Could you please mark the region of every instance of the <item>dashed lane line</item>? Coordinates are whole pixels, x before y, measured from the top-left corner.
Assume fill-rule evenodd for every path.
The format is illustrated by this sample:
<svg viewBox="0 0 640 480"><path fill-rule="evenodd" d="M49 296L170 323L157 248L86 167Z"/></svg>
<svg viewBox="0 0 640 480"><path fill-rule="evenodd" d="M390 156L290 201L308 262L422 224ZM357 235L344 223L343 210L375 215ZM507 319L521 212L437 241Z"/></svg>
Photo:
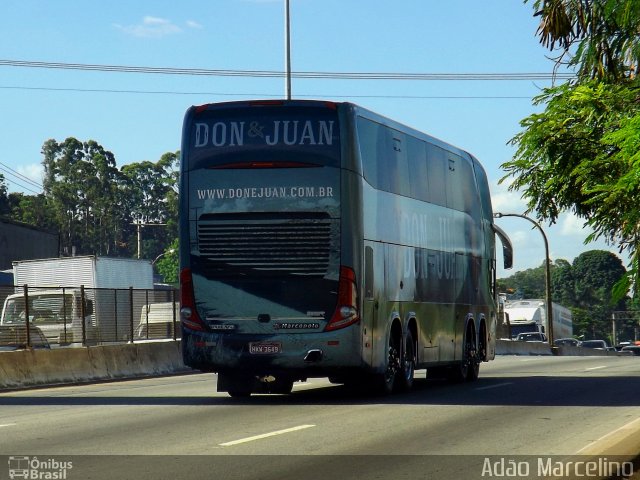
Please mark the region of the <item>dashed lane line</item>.
<svg viewBox="0 0 640 480"><path fill-rule="evenodd" d="M227 447L258 440L279 435L290 433L309 428L317 426L315 425L302 425L290 428L271 432L259 435L249 437L219 444L219 446Z"/></svg>

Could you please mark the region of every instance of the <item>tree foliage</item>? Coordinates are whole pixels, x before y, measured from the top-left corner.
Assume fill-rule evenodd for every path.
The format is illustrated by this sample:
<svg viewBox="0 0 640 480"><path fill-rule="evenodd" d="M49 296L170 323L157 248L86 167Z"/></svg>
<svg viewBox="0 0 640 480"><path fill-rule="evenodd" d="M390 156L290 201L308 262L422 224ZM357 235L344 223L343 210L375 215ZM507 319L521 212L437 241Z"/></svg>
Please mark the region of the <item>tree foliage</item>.
<svg viewBox="0 0 640 480"><path fill-rule="evenodd" d="M563 62L578 68L579 77L616 82L639 73L640 47L640 3L636 0L534 0L533 5L536 11L535 16L540 16L540 23L537 31L541 44L551 50L560 51L557 62Z"/></svg>
<svg viewBox="0 0 640 480"><path fill-rule="evenodd" d="M60 233L62 251L68 253L131 257L154 258L167 250L177 237L178 153L165 153L157 162L145 161L130 164L118 169L114 155L94 140L83 142L71 137L61 142L51 139L42 146L44 174L42 195L28 195L17 193L7 194L0 177L0 213L12 219ZM137 223L145 223L141 252L137 251ZM150 224L158 225L151 229Z"/></svg>
<svg viewBox="0 0 640 480"><path fill-rule="evenodd" d="M0 174L0 214L5 216L9 214L10 210L10 206L8 196L8 190L5 178L3 174Z"/></svg>
<svg viewBox="0 0 640 480"><path fill-rule="evenodd" d="M163 278L165 283L174 284L178 283L179 260L178 249L178 239L176 238L168 247L165 254L157 261L156 266L158 271Z"/></svg>
<svg viewBox="0 0 640 480"><path fill-rule="evenodd" d="M545 89L533 102L545 108L543 112L533 114L521 121L522 131L510 141L517 147L514 158L502 165L506 173L501 182L510 181L509 189L519 191L527 203L527 213L535 212L539 220L554 223L562 212L571 211L595 232L587 240L601 238L629 253L632 263L629 275L617 289L619 297L634 285L638 269L638 243L640 239L640 113L640 83L637 77L640 54L640 2L633 0L537 0L532 3L540 20L538 31L541 43L553 51L559 52L556 66L566 62L577 69L575 81Z"/></svg>
<svg viewBox="0 0 640 480"><path fill-rule="evenodd" d="M624 277L626 270L621 261L616 255L608 251L592 250L580 254L570 263L563 259L556 260L551 267L552 284L551 289L553 301L571 309L573 316L573 331L575 336L590 338L611 338L611 321L613 313L633 308L628 299L616 300L612 295L612 287ZM505 291L513 292L517 298L545 298L545 271L544 266L519 272L500 281L499 287ZM628 319L618 322L619 338L626 340L634 338L635 319Z"/></svg>
<svg viewBox="0 0 640 480"><path fill-rule="evenodd" d="M624 308L624 301L614 300L612 296L612 288L624 275L626 271L620 259L611 252L600 250L592 250L581 254L573 260L572 271L574 283L575 306L588 307L600 305L617 310Z"/></svg>
<svg viewBox="0 0 640 480"><path fill-rule="evenodd" d="M505 279L498 280L498 288L503 292L507 292L517 298L545 298L545 266L544 263L538 267L517 272Z"/></svg>
<svg viewBox="0 0 640 480"><path fill-rule="evenodd" d="M94 253L100 255L107 255L117 251L127 214L114 206L121 204L121 193L118 188L120 177L113 154L106 150L95 141L81 142L74 138L67 138L64 142L59 143L51 139L45 142L42 150L44 171L43 187L45 196L50 200L57 222L60 227L62 248L70 253L75 248L78 254Z"/></svg>
<svg viewBox="0 0 640 480"><path fill-rule="evenodd" d="M638 170L637 159L629 154L634 146L633 137L621 136L620 130L628 132L640 118L640 103L636 102L637 92L625 86L610 85L599 83L590 83L574 86L564 85L546 90L535 102L547 104L545 112L532 115L520 123L525 128L510 141L518 147L513 159L503 164L506 174L502 181L512 177L511 190L522 190L529 211L535 211L539 217L554 223L562 211L572 211L594 229L594 238L602 236L626 249L633 250L638 239L637 202L640 191L639 180L634 177Z"/></svg>

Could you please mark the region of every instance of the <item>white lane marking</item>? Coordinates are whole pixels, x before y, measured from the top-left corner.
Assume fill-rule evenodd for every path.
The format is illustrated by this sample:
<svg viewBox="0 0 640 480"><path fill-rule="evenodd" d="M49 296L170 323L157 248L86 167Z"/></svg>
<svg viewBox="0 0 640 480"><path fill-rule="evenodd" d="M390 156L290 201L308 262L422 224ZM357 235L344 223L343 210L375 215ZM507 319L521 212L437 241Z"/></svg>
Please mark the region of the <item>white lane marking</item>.
<svg viewBox="0 0 640 480"><path fill-rule="evenodd" d="M475 390L485 390L502 387L504 386L513 385L513 383L511 382L504 382L506 383L502 383L488 386L475 388Z"/></svg>
<svg viewBox="0 0 640 480"><path fill-rule="evenodd" d="M290 428L258 435L237 440L223 443L219 444L219 446L230 446L262 439L274 436L280 435L297 431L317 426L315 425L301 425L294 427Z"/></svg>
<svg viewBox="0 0 640 480"><path fill-rule="evenodd" d="M8 423L10 424L0 424L0 428L5 427L15 426L17 424L13 423Z"/></svg>
<svg viewBox="0 0 640 480"><path fill-rule="evenodd" d="M600 369L607 368L607 366L598 366L594 367L586 368L585 371L589 371L596 370Z"/></svg>
<svg viewBox="0 0 640 480"><path fill-rule="evenodd" d="M614 435L625 430L629 430L633 431L635 427L635 424L640 423L640 418L637 419L627 424L626 424L619 428L606 434L577 451L576 454L582 454L583 451L587 451L591 447L603 441L609 437Z"/></svg>

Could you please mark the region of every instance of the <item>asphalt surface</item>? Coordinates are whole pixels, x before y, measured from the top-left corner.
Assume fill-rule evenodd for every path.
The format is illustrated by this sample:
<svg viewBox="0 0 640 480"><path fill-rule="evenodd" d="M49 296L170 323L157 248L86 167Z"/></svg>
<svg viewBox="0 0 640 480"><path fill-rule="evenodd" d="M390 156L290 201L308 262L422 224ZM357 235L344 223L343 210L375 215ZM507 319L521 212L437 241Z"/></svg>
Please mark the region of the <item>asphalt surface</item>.
<svg viewBox="0 0 640 480"><path fill-rule="evenodd" d="M257 395L239 400L215 391L215 374L199 374L84 385L13 391L0 394L0 479L9 477L10 467L23 466L26 458L42 473L58 472L66 478L151 478L280 479L385 478L489 478L510 476L505 469L513 465L517 478L550 478L548 474L567 479L573 459L594 459L600 472L622 466L625 474L631 467L627 462L640 452L640 357L503 357L482 365L479 381L461 384L425 379L424 372L418 372L413 392L383 397L358 394L319 378L295 385L292 395Z"/></svg>

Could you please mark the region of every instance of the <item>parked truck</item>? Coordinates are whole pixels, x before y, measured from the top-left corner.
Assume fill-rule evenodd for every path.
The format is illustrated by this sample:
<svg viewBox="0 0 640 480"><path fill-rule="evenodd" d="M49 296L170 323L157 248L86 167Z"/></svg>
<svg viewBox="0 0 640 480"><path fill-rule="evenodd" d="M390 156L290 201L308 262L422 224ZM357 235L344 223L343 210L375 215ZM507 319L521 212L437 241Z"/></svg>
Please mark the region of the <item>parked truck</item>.
<svg viewBox="0 0 640 480"><path fill-rule="evenodd" d="M153 275L151 261L93 256L78 256L46 259L18 261L13 262L14 282L16 293L6 298L0 319L0 325L13 325L24 322L27 315L31 323L40 328L51 343L69 343L82 341L92 343L127 340L132 336L134 317L136 326L140 310L149 300L148 291L153 291Z"/></svg>
<svg viewBox="0 0 640 480"><path fill-rule="evenodd" d="M83 306L81 289L72 288L64 289L41 289L31 290L27 288L26 295L22 292L7 296L4 302L0 325L5 326L25 326L25 318L28 316L32 327L36 327L46 338L50 344L59 344L63 345L83 341L90 344L98 341L97 325L93 320L93 300L85 297ZM84 331L82 320L84 318Z"/></svg>
<svg viewBox="0 0 640 480"><path fill-rule="evenodd" d="M531 332L536 332L544 334L548 337L548 326L545 301L538 299L524 299L520 300L513 300L505 302L504 311L510 326L510 331L511 339L515 339L520 333ZM568 338L572 336L573 332L571 311L567 308L552 302L553 327L553 338Z"/></svg>

